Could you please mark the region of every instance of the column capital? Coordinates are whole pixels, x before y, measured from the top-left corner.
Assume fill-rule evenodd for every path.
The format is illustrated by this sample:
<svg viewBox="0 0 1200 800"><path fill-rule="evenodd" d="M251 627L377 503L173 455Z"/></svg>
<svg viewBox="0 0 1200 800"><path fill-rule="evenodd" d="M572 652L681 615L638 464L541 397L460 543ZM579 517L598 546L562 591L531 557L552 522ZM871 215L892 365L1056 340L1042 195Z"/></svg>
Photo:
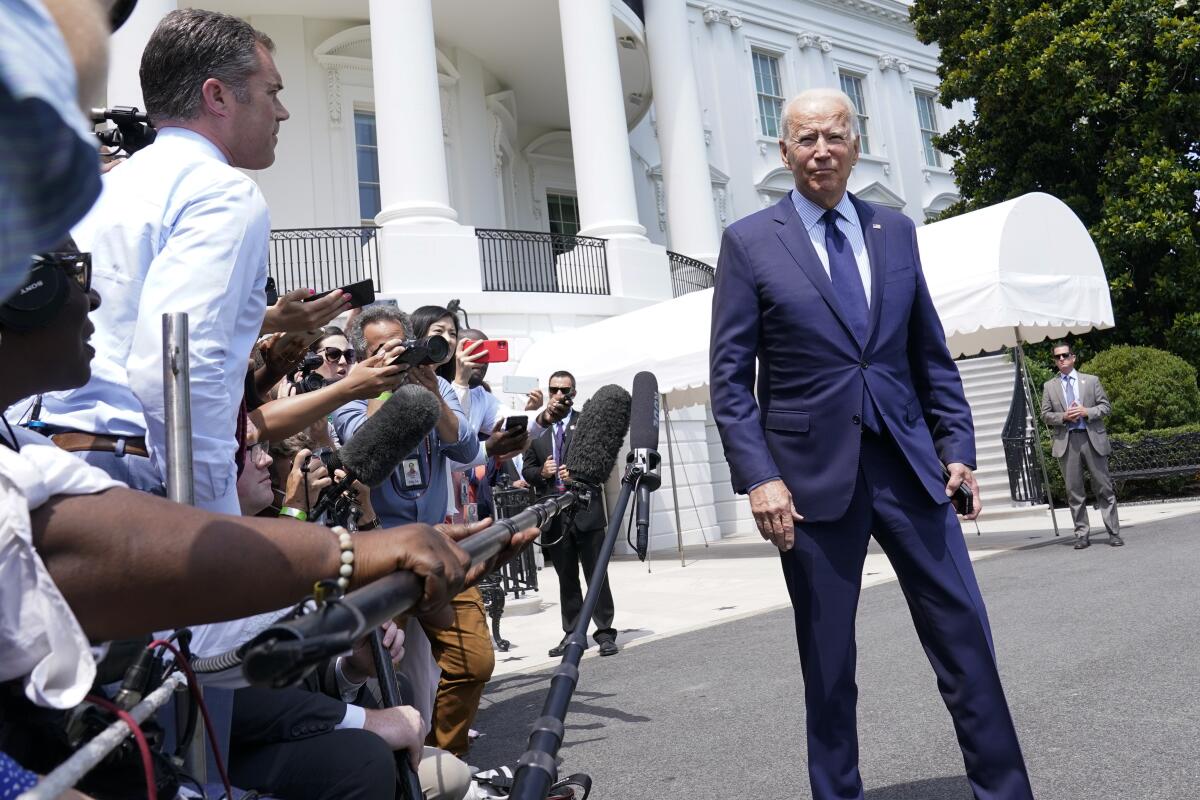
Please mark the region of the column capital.
<svg viewBox="0 0 1200 800"><path fill-rule="evenodd" d="M702 12L702 18L706 24L716 24L718 23L727 25L732 29L736 29L741 27L743 23L742 17L727 9L709 5L704 8Z"/></svg>
<svg viewBox="0 0 1200 800"><path fill-rule="evenodd" d="M831 52L833 48L833 43L828 37L811 32L806 31L797 34L797 43L800 49L817 48L822 52L827 53Z"/></svg>
<svg viewBox="0 0 1200 800"><path fill-rule="evenodd" d="M910 66L906 61L899 57L891 54L880 54L878 58L879 67L881 71L894 70L901 74L909 72Z"/></svg>

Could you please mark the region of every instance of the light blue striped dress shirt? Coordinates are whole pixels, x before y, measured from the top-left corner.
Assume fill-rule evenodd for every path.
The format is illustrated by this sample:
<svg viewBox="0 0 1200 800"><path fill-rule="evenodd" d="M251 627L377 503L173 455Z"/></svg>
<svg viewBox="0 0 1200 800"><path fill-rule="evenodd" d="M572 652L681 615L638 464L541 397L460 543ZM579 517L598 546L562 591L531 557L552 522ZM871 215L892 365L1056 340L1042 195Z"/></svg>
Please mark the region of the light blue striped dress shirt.
<svg viewBox="0 0 1200 800"><path fill-rule="evenodd" d="M872 284L871 269L860 219L847 192L835 207L840 216L837 223L839 230L846 236L856 260L869 307L871 298ZM830 271L825 241L825 224L822 218L826 211L794 189L789 193L793 204L805 227L819 259L828 275Z"/></svg>

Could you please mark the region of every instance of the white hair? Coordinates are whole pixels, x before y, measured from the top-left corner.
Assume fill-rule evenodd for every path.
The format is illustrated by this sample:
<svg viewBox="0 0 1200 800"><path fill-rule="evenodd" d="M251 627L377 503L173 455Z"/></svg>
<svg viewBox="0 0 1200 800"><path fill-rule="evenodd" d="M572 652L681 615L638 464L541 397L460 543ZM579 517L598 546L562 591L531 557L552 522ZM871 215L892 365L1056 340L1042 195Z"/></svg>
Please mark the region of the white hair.
<svg viewBox="0 0 1200 800"><path fill-rule="evenodd" d="M838 89L823 87L807 89L792 97L784 107L782 116L784 135L791 134L791 119L801 106L806 106L815 102L825 100L830 100L842 106L850 124L852 140L856 142L861 135L858 114L851 98L844 92Z"/></svg>

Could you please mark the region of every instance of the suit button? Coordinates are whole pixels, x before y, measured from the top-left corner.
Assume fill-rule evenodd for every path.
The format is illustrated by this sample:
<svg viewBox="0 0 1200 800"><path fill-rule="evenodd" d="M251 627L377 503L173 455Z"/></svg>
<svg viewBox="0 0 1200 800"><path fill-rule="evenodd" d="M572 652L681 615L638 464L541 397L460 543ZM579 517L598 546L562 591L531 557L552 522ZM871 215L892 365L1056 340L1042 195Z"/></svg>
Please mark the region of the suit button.
<svg viewBox="0 0 1200 800"><path fill-rule="evenodd" d="M861 418L859 414L853 415L851 420L853 424L858 425L861 423Z"/></svg>
<svg viewBox="0 0 1200 800"><path fill-rule="evenodd" d="M860 363L860 368L866 370L869 366L869 362L864 361Z"/></svg>

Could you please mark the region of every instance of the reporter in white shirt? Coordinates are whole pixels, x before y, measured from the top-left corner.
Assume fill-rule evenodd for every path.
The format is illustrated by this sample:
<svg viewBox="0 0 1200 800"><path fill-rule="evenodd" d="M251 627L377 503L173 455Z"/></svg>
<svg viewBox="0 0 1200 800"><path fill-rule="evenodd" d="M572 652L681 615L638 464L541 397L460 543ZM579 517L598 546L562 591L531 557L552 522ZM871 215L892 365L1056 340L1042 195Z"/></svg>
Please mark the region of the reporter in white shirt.
<svg viewBox="0 0 1200 800"><path fill-rule="evenodd" d="M102 198L73 232L80 248L93 254L96 287L106 302L94 317L96 353L92 379L84 388L45 397L42 419L52 429L98 434L121 453L89 451L80 455L136 488L154 491L161 487L166 463L162 366L162 313L188 313L196 505L210 510L238 514L234 463L236 418L243 395L247 358L264 322L270 221L266 203L256 184L239 169L264 169L272 164L279 125L290 116L278 98L283 82L272 60L272 41L238 17L187 8L167 14L151 37L142 58L141 72L146 108L159 130L157 140L105 175ZM137 442L143 436L150 459L124 453L125 442ZM343 305L333 297L334 315Z"/></svg>

